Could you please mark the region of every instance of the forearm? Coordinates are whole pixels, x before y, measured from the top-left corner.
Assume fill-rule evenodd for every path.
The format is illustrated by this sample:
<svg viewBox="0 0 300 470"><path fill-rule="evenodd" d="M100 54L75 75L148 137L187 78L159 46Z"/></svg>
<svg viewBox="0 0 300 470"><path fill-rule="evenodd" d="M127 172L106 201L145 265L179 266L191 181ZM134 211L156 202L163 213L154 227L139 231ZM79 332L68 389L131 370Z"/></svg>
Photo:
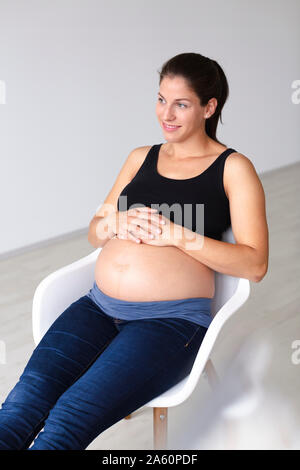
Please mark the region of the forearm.
<svg viewBox="0 0 300 470"><path fill-rule="evenodd" d="M236 277L246 278L254 282L259 282L265 274L265 267L260 264L256 250L248 245L234 244L213 239L192 231L194 238L191 238L191 231L185 228L181 235L174 240L174 245L181 250L212 269L218 272Z"/></svg>
<svg viewBox="0 0 300 470"><path fill-rule="evenodd" d="M109 215L104 217L95 217L91 222L89 227L88 240L91 245L96 248L103 247L106 243L108 241L115 236L115 232L114 232L112 223L111 222L111 218Z"/></svg>

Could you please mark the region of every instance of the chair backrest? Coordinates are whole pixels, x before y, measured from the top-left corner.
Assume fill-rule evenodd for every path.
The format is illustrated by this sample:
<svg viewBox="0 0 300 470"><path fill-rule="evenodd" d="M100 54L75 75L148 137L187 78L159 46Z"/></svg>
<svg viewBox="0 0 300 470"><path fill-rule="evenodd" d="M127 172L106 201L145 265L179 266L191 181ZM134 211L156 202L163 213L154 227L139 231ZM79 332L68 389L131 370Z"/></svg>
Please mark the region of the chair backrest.
<svg viewBox="0 0 300 470"><path fill-rule="evenodd" d="M219 310L233 295L236 292L240 278L231 276L226 274L215 271L215 295L213 298L211 306L211 312L213 318ZM233 234L231 226L222 234L222 241L230 243L236 243Z"/></svg>

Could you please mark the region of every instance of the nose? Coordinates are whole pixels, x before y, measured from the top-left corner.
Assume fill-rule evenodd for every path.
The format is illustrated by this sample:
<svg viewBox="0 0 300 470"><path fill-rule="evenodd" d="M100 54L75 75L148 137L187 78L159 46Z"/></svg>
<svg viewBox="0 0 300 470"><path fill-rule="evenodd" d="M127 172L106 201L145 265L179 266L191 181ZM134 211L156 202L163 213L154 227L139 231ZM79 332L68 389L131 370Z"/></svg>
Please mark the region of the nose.
<svg viewBox="0 0 300 470"><path fill-rule="evenodd" d="M174 112L171 107L167 107L167 109L166 107L163 113L163 120L169 122L171 122L175 117Z"/></svg>

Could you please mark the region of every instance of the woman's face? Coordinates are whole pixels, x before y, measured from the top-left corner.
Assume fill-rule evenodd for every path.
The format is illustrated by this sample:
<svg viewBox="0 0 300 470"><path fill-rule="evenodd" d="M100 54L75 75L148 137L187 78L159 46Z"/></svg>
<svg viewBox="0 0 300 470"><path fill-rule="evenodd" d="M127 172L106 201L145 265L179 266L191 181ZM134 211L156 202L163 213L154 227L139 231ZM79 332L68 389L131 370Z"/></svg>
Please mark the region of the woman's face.
<svg viewBox="0 0 300 470"><path fill-rule="evenodd" d="M156 113L164 134L167 141L181 141L197 133L206 126L204 117L207 113L207 106L201 107L198 96L188 87L184 78L180 76L175 76L174 78L164 77L160 85L156 107ZM166 128L163 124L169 124L173 126L178 126L174 130Z"/></svg>

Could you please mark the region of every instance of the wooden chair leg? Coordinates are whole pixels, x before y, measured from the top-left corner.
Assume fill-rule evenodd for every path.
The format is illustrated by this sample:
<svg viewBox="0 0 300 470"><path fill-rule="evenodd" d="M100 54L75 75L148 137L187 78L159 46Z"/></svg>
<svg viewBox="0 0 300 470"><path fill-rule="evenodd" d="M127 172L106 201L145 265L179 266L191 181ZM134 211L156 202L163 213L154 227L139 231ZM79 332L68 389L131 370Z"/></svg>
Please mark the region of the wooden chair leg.
<svg viewBox="0 0 300 470"><path fill-rule="evenodd" d="M153 448L158 450L162 449L166 450L167 446L168 416L168 408L162 408L154 407L153 410ZM214 366L211 360L209 358L204 369L203 373L207 378L209 383L212 388L216 386L219 382L219 378L217 374ZM131 419L131 413L124 418L125 419Z"/></svg>
<svg viewBox="0 0 300 470"><path fill-rule="evenodd" d="M208 361L207 361L203 372L206 377L207 378L210 385L213 388L218 385L220 381L215 368L210 358Z"/></svg>
<svg viewBox="0 0 300 470"><path fill-rule="evenodd" d="M153 408L153 449L167 449L167 442L168 420L168 408L161 408L155 407L157 408Z"/></svg>

